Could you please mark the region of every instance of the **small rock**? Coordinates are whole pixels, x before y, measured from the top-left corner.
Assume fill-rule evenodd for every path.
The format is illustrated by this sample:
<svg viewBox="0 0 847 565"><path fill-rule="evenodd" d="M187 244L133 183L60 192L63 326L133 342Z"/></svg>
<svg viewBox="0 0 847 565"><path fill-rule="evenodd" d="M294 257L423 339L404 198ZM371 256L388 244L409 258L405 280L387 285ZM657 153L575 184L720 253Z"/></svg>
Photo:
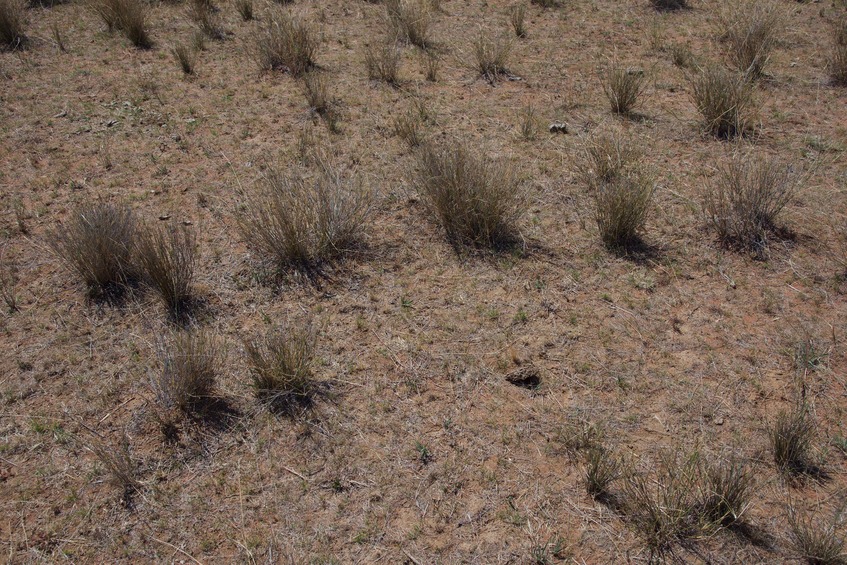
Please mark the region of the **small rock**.
<svg viewBox="0 0 847 565"><path fill-rule="evenodd" d="M171 218L171 215L160 215L158 218L158 219L163 221L167 220Z"/></svg>
<svg viewBox="0 0 847 565"><path fill-rule="evenodd" d="M715 425L717 425L719 426L724 424L724 418L722 417L716 417L714 420Z"/></svg>
<svg viewBox="0 0 847 565"><path fill-rule="evenodd" d="M569 130L567 124L563 123L551 123L549 126L550 133L557 133L568 134Z"/></svg>
<svg viewBox="0 0 847 565"><path fill-rule="evenodd" d="M523 366L507 374L505 378L508 382L516 386L529 389L537 389L540 385L542 380L540 372L536 367L531 364Z"/></svg>

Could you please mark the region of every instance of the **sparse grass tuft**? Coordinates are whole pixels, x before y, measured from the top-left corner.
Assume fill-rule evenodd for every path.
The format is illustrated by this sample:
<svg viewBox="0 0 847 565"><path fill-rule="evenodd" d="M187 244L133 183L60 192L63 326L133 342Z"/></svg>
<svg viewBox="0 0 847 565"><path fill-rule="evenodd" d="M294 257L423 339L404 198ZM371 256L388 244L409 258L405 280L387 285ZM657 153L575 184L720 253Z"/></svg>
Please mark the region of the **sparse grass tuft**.
<svg viewBox="0 0 847 565"><path fill-rule="evenodd" d="M845 539L839 535L837 530L838 522L837 517L828 524L823 524L815 520L808 514L801 515L795 508L791 507L788 514L788 519L791 530L791 544L797 557L810 565L844 565L847 561L847 554L845 554Z"/></svg>
<svg viewBox="0 0 847 565"><path fill-rule="evenodd" d="M795 408L790 412L780 412L775 421L769 429L769 438L775 464L781 472L791 475L797 475L807 473L815 474L819 472L818 466L813 462L811 453L815 430L815 425L804 405Z"/></svg>
<svg viewBox="0 0 847 565"><path fill-rule="evenodd" d="M523 202L518 189L518 182L511 168L505 164L492 162L460 144L438 146L424 145L418 153L419 169L417 177L417 188L426 207L442 226L451 242L498 249L510 246L517 239L517 223L524 210Z"/></svg>
<svg viewBox="0 0 847 565"><path fill-rule="evenodd" d="M98 440L89 444L88 447L110 474L110 482L121 490L121 504L126 507L131 507L133 495L141 489L141 484L137 477L136 465L131 456L128 438L124 435L121 442L118 446L110 446Z"/></svg>
<svg viewBox="0 0 847 565"><path fill-rule="evenodd" d="M736 157L719 167L717 175L705 192L705 209L708 219L724 245L733 248L751 250L761 255L765 252L769 234L778 230L777 221L782 211L795 195L799 182L791 168L780 161L766 159L760 160Z"/></svg>
<svg viewBox="0 0 847 565"><path fill-rule="evenodd" d="M716 137L727 139L742 135L751 127L754 112L753 85L741 74L731 72L719 66L710 66L703 69L692 78L692 94L695 105L704 118L706 130Z"/></svg>
<svg viewBox="0 0 847 565"><path fill-rule="evenodd" d="M142 0L91 0L91 6L106 24L109 31L117 30L122 31L127 38L138 48L145 49L152 47L152 42L145 28L148 7Z"/></svg>
<svg viewBox="0 0 847 565"><path fill-rule="evenodd" d="M507 38L503 37L492 38L481 31L473 45L473 53L476 63L476 68L482 77L492 83L502 76L509 74L508 65L508 61L512 46L511 40Z"/></svg>
<svg viewBox="0 0 847 565"><path fill-rule="evenodd" d="M426 50L431 47L431 41L429 37L429 33L432 20L433 7L430 0L386 0L385 4L388 14L389 21L394 35L416 46Z"/></svg>
<svg viewBox="0 0 847 565"><path fill-rule="evenodd" d="M191 329L174 333L169 343L161 343L159 347L161 370L153 382L153 389L160 404L167 409L174 409L184 412L190 412L200 407L212 397L216 379L225 358L224 350L219 340L204 330Z"/></svg>
<svg viewBox="0 0 847 565"><path fill-rule="evenodd" d="M244 21L249 21L253 20L254 16L253 8L253 4L252 0L236 0L236 8L243 22Z"/></svg>
<svg viewBox="0 0 847 565"><path fill-rule="evenodd" d="M222 26L220 19L217 13L217 8L214 7L209 0L190 0L187 11L188 18L196 25L200 32L210 39L221 41L226 39L226 32Z"/></svg>
<svg viewBox="0 0 847 565"><path fill-rule="evenodd" d="M655 186L653 179L643 167L638 164L641 155L618 136L600 136L586 146L584 162L581 166L581 174L595 201L595 217L602 240L607 247L614 250L625 250L633 247L641 242L640 235L646 220Z"/></svg>
<svg viewBox="0 0 847 565"><path fill-rule="evenodd" d="M91 296L96 297L112 295L120 292L125 284L133 279L135 275L133 260L137 234L135 218L130 209L120 205L95 203L80 206L64 225L50 234L49 244L59 257L65 261L80 276L87 287Z"/></svg>
<svg viewBox="0 0 847 565"><path fill-rule="evenodd" d="M680 43L673 43L670 48L671 59L674 65L683 69L693 69L697 67L697 62L689 45Z"/></svg>
<svg viewBox="0 0 847 565"><path fill-rule="evenodd" d="M246 241L267 255L279 271L296 270L309 275L319 274L323 264L335 259L358 244L371 208L373 197L354 174L332 166L324 156L315 156L318 172L308 176L304 173L285 173L273 168L268 169L258 190L247 196L245 216L241 218L240 227Z"/></svg>
<svg viewBox="0 0 847 565"><path fill-rule="evenodd" d="M15 50L25 46L27 39L25 34L26 10L26 4L24 0L0 0L0 50Z"/></svg>
<svg viewBox="0 0 847 565"><path fill-rule="evenodd" d="M397 116L394 120L394 133L408 144L412 148L418 147L424 142L423 121L419 113L413 110L409 110Z"/></svg>
<svg viewBox="0 0 847 565"><path fill-rule="evenodd" d="M244 343L251 372L254 391L259 398L277 404L289 404L293 402L307 400L314 388L312 365L315 354L316 335L311 325L300 323L291 323L271 329L263 338Z"/></svg>
<svg viewBox="0 0 847 565"><path fill-rule="evenodd" d="M172 49L173 56L180 66L180 67L184 74L189 75L193 74L196 60L197 51L192 46L188 46L183 44L180 44Z"/></svg>
<svg viewBox="0 0 847 565"><path fill-rule="evenodd" d="M731 3L728 11L723 18L723 30L722 39L728 43L731 61L739 71L752 80L758 79L762 75L777 41L778 34L784 23L784 15L778 5L770 0L747 0L737 3Z"/></svg>
<svg viewBox="0 0 847 565"><path fill-rule="evenodd" d="M539 120L533 106L529 105L521 109L519 116L520 120L519 125L519 129L520 135L523 140L530 141L537 139L539 128Z"/></svg>
<svg viewBox="0 0 847 565"><path fill-rule="evenodd" d="M394 41L383 42L378 48L369 47L366 51L365 56L365 62L369 79L374 80L381 80L393 86L399 85L398 75L401 59L401 52Z"/></svg>
<svg viewBox="0 0 847 565"><path fill-rule="evenodd" d="M626 115L631 113L646 88L647 83L645 74L643 70L627 68L613 63L600 74L604 92L608 98L611 108L614 113Z"/></svg>
<svg viewBox="0 0 847 565"><path fill-rule="evenodd" d="M196 261L195 253L196 241L194 234L186 228L170 226L165 228L161 227L150 227L142 232L137 247L138 263L143 272L144 280L158 294L173 317L178 319L187 312L192 295L192 283Z"/></svg>
<svg viewBox="0 0 847 565"><path fill-rule="evenodd" d="M841 86L847 86L847 17L842 17L837 23L834 31L833 46L828 62L828 68L830 76L834 84Z"/></svg>
<svg viewBox="0 0 847 565"><path fill-rule="evenodd" d="M650 0L651 5L657 10L662 11L671 11L689 8L687 0Z"/></svg>
<svg viewBox="0 0 847 565"><path fill-rule="evenodd" d="M700 487L699 498L699 511L707 523L722 527L729 527L739 522L749 506L754 483L752 472L739 460L734 458L716 463L703 462L698 483Z"/></svg>
<svg viewBox="0 0 847 565"><path fill-rule="evenodd" d="M269 16L267 25L258 32L254 54L255 58L261 70L282 70L288 72L294 76L300 76L313 67L318 41L310 29L304 24L281 12L274 12Z"/></svg>
<svg viewBox="0 0 847 565"><path fill-rule="evenodd" d="M18 282L17 271L17 267L4 253L0 252L0 296L7 307L9 314L19 310L16 292L16 287Z"/></svg>
<svg viewBox="0 0 847 565"><path fill-rule="evenodd" d="M586 488L590 496L596 500L608 499L611 494L609 488L614 481L620 477L621 473L621 462L611 453L607 450L601 447L595 447L588 450L585 457L585 474Z"/></svg>
<svg viewBox="0 0 847 565"><path fill-rule="evenodd" d="M333 99L330 93L328 80L324 74L320 73L310 73L305 76L304 85L304 92L310 111L324 120L332 132L339 132L338 125L339 115L337 102Z"/></svg>
<svg viewBox="0 0 847 565"><path fill-rule="evenodd" d="M521 3L512 6L509 11L510 22L516 37L523 38L527 37L527 33L525 25L526 5Z"/></svg>
<svg viewBox="0 0 847 565"><path fill-rule="evenodd" d="M440 65L440 60L437 54L431 51L425 52L423 65L424 69L424 74L427 81L432 82L436 82Z"/></svg>

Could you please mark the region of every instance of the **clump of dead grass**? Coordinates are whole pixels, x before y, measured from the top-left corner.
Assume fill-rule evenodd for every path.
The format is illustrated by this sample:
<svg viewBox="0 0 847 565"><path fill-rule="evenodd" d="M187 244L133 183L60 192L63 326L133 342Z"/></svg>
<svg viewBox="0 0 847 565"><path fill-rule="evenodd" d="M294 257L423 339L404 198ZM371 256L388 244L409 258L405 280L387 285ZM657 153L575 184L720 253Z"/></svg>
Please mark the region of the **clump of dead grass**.
<svg viewBox="0 0 847 565"><path fill-rule="evenodd" d="M6 305L9 313L15 312L19 309L16 291L18 280L17 271L17 267L13 261L8 258L7 254L0 250L0 297Z"/></svg>
<svg viewBox="0 0 847 565"><path fill-rule="evenodd" d="M158 294L171 316L177 319L187 312L192 296L192 284L196 262L196 237L187 227L149 227L141 232L137 247L137 260L146 284Z"/></svg>
<svg viewBox="0 0 847 565"><path fill-rule="evenodd" d="M159 343L159 354L161 366L160 372L153 380L152 386L158 401L162 407L169 410L174 409L187 413L201 407L212 398L216 380L225 359L224 350L219 340L205 330L191 329L174 333L167 343Z"/></svg>
<svg viewBox="0 0 847 565"><path fill-rule="evenodd" d="M526 5L521 3L510 7L509 12L509 20L516 37L523 38L527 37L527 31L525 25Z"/></svg>
<svg viewBox="0 0 847 565"><path fill-rule="evenodd" d="M236 8L243 22L250 21L254 19L254 13L253 4L252 0L236 0Z"/></svg>
<svg viewBox="0 0 847 565"><path fill-rule="evenodd" d="M705 194L705 210L709 221L724 245L733 248L751 250L761 255L765 251L769 235L779 230L777 222L783 210L795 195L799 184L798 174L790 167L776 160L760 159L738 156L719 166L716 177L707 187Z"/></svg>
<svg viewBox="0 0 847 565"><path fill-rule="evenodd" d="M815 519L808 513L800 512L793 506L789 508L788 518L791 534L791 544L796 557L812 565L842 565L847 562L847 554L845 554L845 539L838 534L839 516L827 523L823 523Z"/></svg>
<svg viewBox="0 0 847 565"><path fill-rule="evenodd" d="M82 279L92 297L101 297L120 293L125 284L133 280L136 274L134 263L134 257L137 235L136 220L131 210L123 205L114 205L106 203L90 203L81 206L74 211L69 219L61 228L54 231L48 236L48 243L58 256L70 266Z"/></svg>
<svg viewBox="0 0 847 565"><path fill-rule="evenodd" d="M283 406L296 402L306 401L314 390L314 384L312 368L316 345L316 334L311 324L300 321L288 323L274 328L261 338L244 343L252 378L252 384L257 397L274 404Z"/></svg>
<svg viewBox="0 0 847 565"><path fill-rule="evenodd" d="M241 231L246 241L267 256L279 271L295 270L311 276L319 273L323 265L351 250L359 243L372 207L373 195L356 175L333 165L324 156L315 155L316 172L284 172L273 167L267 170L258 189L246 196L246 213L240 220Z"/></svg>
<svg viewBox="0 0 847 565"><path fill-rule="evenodd" d="M431 48L430 29L432 22L434 9L431 0L386 0L385 4L390 25L393 31L393 35L423 49Z"/></svg>
<svg viewBox="0 0 847 565"><path fill-rule="evenodd" d="M645 90L647 85L646 75L643 70L630 68L612 62L601 73L601 82L612 111L618 114L627 115L631 113Z"/></svg>
<svg viewBox="0 0 847 565"><path fill-rule="evenodd" d="M730 59L737 69L750 79L755 80L762 76L765 68L769 61L785 19L782 9L775 3L769 0L747 0L730 4L727 11L723 16L723 32L721 37L728 43Z"/></svg>
<svg viewBox="0 0 847 565"><path fill-rule="evenodd" d="M812 455L812 449L815 433L815 424L809 415L806 407L801 405L788 412L784 411L780 412L768 430L770 444L775 464L780 471L791 476L796 476L806 474L819 474L820 468L814 461Z"/></svg>
<svg viewBox="0 0 847 565"><path fill-rule="evenodd" d="M111 483L121 490L121 504L126 507L131 507L134 494L140 491L142 486L138 478L137 467L131 456L128 437L124 434L120 443L116 446L109 445L99 439L91 442L86 446L94 454L109 474Z"/></svg>
<svg viewBox="0 0 847 565"><path fill-rule="evenodd" d="M710 462L704 460L701 466L698 480L699 492L698 510L707 522L717 527L729 527L739 523L749 506L754 486L753 472L736 456L716 463Z"/></svg>
<svg viewBox="0 0 847 565"><path fill-rule="evenodd" d="M480 75L492 83L496 81L501 77L509 74L508 61L512 46L511 39L504 37L492 37L481 30L473 44L473 53L475 61L475 66Z"/></svg>
<svg viewBox="0 0 847 565"><path fill-rule="evenodd" d="M399 82L398 76L401 58L401 51L397 46L395 41L385 41L377 47L368 47L365 54L365 63L369 79L383 81L393 86L397 86Z"/></svg>
<svg viewBox="0 0 847 565"><path fill-rule="evenodd" d="M114 30L122 31L127 38L138 48L145 49L152 47L152 42L146 30L146 22L148 7L142 0L91 0L91 5L93 9L102 19L110 32Z"/></svg>
<svg viewBox="0 0 847 565"><path fill-rule="evenodd" d="M830 76L834 84L841 86L847 86L847 16L840 19L836 24L833 36L833 46L828 61L828 68Z"/></svg>
<svg viewBox="0 0 847 565"><path fill-rule="evenodd" d="M336 100L332 97L329 87L329 82L326 75L321 73L314 72L306 75L304 81L304 92L309 108L312 113L325 121L331 132L336 133L340 131L338 123L340 118L339 106Z"/></svg>
<svg viewBox="0 0 847 565"><path fill-rule="evenodd" d="M611 495L610 486L621 476L622 468L621 461L611 452L601 446L597 446L588 450L585 457L585 483L588 494L595 500L602 501L610 499Z"/></svg>
<svg viewBox="0 0 847 565"><path fill-rule="evenodd" d="M0 0L0 50L14 50L19 49L25 46L27 39L25 34L26 12L26 4L24 0Z"/></svg>
<svg viewBox="0 0 847 565"><path fill-rule="evenodd" d="M510 246L516 241L518 232L517 224L524 211L524 205L517 178L509 165L492 161L477 153L460 143L437 146L426 144L417 152L419 169L416 179L417 188L427 209L440 223L451 242L498 249Z"/></svg>
<svg viewBox="0 0 847 565"><path fill-rule="evenodd" d="M416 148L423 144L425 138L424 129L424 122L419 112L415 111L413 108L398 115L394 120L393 125L394 133L408 144L412 148Z"/></svg>
<svg viewBox="0 0 847 565"><path fill-rule="evenodd" d="M742 74L734 73L716 65L711 65L701 70L692 77L692 95L694 103L703 117L706 130L716 137L728 139L745 134L750 128L753 122L755 109L753 95L753 84Z"/></svg>
<svg viewBox="0 0 847 565"><path fill-rule="evenodd" d="M192 45L178 44L172 50L172 54L179 65L182 71L186 75L194 74L195 65L197 56L197 52Z"/></svg>
<svg viewBox="0 0 847 565"><path fill-rule="evenodd" d="M208 0L190 0L188 5L187 12L188 18L196 25L200 32L210 39L221 41L226 39L226 31L223 26L218 15L218 9Z"/></svg>
<svg viewBox="0 0 847 565"><path fill-rule="evenodd" d="M254 52L254 56L261 70L282 70L288 72L294 76L300 76L316 65L314 59L318 44L317 38L307 25L281 12L273 12L269 15L267 24L258 32Z"/></svg>

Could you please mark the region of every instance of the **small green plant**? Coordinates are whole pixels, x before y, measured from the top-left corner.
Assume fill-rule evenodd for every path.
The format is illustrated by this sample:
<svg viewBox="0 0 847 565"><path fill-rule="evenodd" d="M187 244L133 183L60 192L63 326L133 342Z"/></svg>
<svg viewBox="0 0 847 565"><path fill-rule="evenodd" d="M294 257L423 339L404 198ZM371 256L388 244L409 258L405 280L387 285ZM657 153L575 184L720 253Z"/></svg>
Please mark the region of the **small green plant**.
<svg viewBox="0 0 847 565"><path fill-rule="evenodd" d="M153 389L161 406L167 409L174 409L184 412L191 412L203 406L212 398L217 377L225 358L222 346L216 338L204 330L190 329L175 333L167 343L161 343L159 347L161 370L153 382Z"/></svg>
<svg viewBox="0 0 847 565"><path fill-rule="evenodd" d="M282 70L298 77L314 67L315 63L314 59L318 44L317 39L309 27L285 14L280 12L272 12L268 18L267 24L257 34L254 56L261 70Z"/></svg>
<svg viewBox="0 0 847 565"><path fill-rule="evenodd" d="M843 565L847 560L847 554L845 554L845 538L838 535L838 516L828 524L824 524L814 519L807 513L798 512L794 507L790 507L788 514L789 525L791 530L791 543L796 557L811 565Z"/></svg>
<svg viewBox="0 0 847 565"><path fill-rule="evenodd" d="M110 32L114 30L122 31L127 38L138 48L145 49L152 47L152 42L146 30L147 6L140 0L92 0L91 6L104 22Z"/></svg>
<svg viewBox="0 0 847 565"><path fill-rule="evenodd" d="M737 69L750 79L754 80L762 76L778 38L778 34L784 24L784 15L777 4L769 0L745 0L730 5L728 12L724 15L722 39L728 43L731 60Z"/></svg>
<svg viewBox="0 0 847 565"><path fill-rule="evenodd" d="M527 33L525 25L526 5L521 3L512 6L509 10L509 16L510 22L516 37L523 38L527 37Z"/></svg>
<svg viewBox="0 0 847 565"><path fill-rule="evenodd" d="M507 247L517 240L517 223L524 210L523 201L517 180L511 168L507 165L490 161L459 143L440 146L424 145L418 152L419 170L417 176L417 187L426 207L442 226L451 242L483 247L500 248Z"/></svg>
<svg viewBox="0 0 847 565"><path fill-rule="evenodd" d="M708 219L724 245L732 248L752 250L761 256L765 253L768 236L778 229L777 221L783 210L795 195L799 184L798 175L788 166L775 160L735 157L719 167L715 179L706 189L704 206Z"/></svg>
<svg viewBox="0 0 847 565"><path fill-rule="evenodd" d="M26 4L24 0L0 0L0 51L5 50L15 50L26 46L27 38L25 34L26 12Z"/></svg>
<svg viewBox="0 0 847 565"><path fill-rule="evenodd" d="M769 439L775 464L781 472L792 475L817 472L818 466L813 462L811 453L815 430L815 426L805 406L798 406L789 412L781 411L769 430Z"/></svg>
<svg viewBox="0 0 847 565"><path fill-rule="evenodd" d="M585 478L586 488L590 496L596 500L601 501L610 497L610 485L621 476L621 462L610 452L602 447L598 446L588 450L585 457Z"/></svg>
<svg viewBox="0 0 847 565"><path fill-rule="evenodd" d="M692 77L692 95L694 103L704 119L705 129L715 137L728 139L745 134L751 126L754 112L753 85L743 74L734 73L714 64L701 70Z"/></svg>
<svg viewBox="0 0 847 565"><path fill-rule="evenodd" d="M252 377L252 382L255 393L260 399L283 406L299 401L307 400L314 389L312 367L316 344L316 335L310 324L302 323L290 323L273 329L260 339L249 341L244 344Z"/></svg>
<svg viewBox="0 0 847 565"><path fill-rule="evenodd" d="M195 65L197 52L193 47L182 44L179 44L172 49L172 53L184 74L189 75L193 74Z"/></svg>
<svg viewBox="0 0 847 565"><path fill-rule="evenodd" d="M401 52L394 41L383 42L378 48L369 47L366 51L365 56L365 63L369 79L383 81L393 86L399 85L398 75L401 58Z"/></svg>
<svg viewBox="0 0 847 565"><path fill-rule="evenodd" d="M393 30L393 35L402 39L416 46L426 50L431 47L431 41L429 37L429 33L432 20L433 7L430 0L386 0L385 4L390 24Z"/></svg>
<svg viewBox="0 0 847 565"><path fill-rule="evenodd" d="M247 242L267 255L279 271L295 270L310 276L320 273L322 266L355 247L359 242L372 206L372 194L354 173L332 165L325 156L318 154L314 158L317 169L316 174L307 175L305 171L284 173L274 168L268 168L258 190L246 196L246 212L240 222L241 232Z"/></svg>
<svg viewBox="0 0 847 565"><path fill-rule="evenodd" d="M236 8L243 22L244 21L249 21L253 20L254 16L253 7L253 0L236 0Z"/></svg>
<svg viewBox="0 0 847 565"><path fill-rule="evenodd" d="M100 203L93 203L80 206L72 214L70 218L61 228L54 231L49 235L48 243L58 256L76 271L86 285L92 298L119 294L125 284L135 279L136 271L133 260L136 242L136 220L130 209L124 206Z"/></svg>
<svg viewBox="0 0 847 565"><path fill-rule="evenodd" d="M141 232L137 247L138 264L142 270L144 280L160 297L171 315L175 318L179 318L188 311L192 295L192 284L196 262L196 238L188 228L171 226L166 228L150 227Z"/></svg>
<svg viewBox="0 0 847 565"><path fill-rule="evenodd" d="M415 449L418 454L418 459L422 465L426 465L432 461L433 457L428 447L420 442L416 442Z"/></svg>
<svg viewBox="0 0 847 565"><path fill-rule="evenodd" d="M601 80L604 92L614 113L626 115L630 114L642 95L647 85L646 77L643 70L624 67L612 62L601 74Z"/></svg>
<svg viewBox="0 0 847 565"><path fill-rule="evenodd" d="M480 75L490 82L493 83L501 77L509 74L508 66L508 61L512 46L511 40L504 37L492 38L481 31L473 44L473 53L476 63L476 68Z"/></svg>

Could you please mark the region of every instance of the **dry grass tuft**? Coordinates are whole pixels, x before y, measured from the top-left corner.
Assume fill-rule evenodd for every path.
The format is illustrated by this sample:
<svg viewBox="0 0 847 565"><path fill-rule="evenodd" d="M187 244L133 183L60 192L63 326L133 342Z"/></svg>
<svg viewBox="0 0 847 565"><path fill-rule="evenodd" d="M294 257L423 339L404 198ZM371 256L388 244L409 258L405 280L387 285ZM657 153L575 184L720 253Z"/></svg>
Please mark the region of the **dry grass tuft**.
<svg viewBox="0 0 847 565"><path fill-rule="evenodd" d="M508 65L508 61L512 46L511 39L504 37L491 38L481 31L473 45L473 53L476 63L475 67L482 77L492 83L502 76L509 74Z"/></svg>
<svg viewBox="0 0 847 565"><path fill-rule="evenodd" d="M618 135L598 136L585 146L583 162L580 166L580 173L595 201L595 217L602 240L607 247L614 250L626 250L637 246L641 241L640 235L643 229L655 187L655 183L644 167L639 165L641 155Z"/></svg>
<svg viewBox="0 0 847 565"><path fill-rule="evenodd" d="M254 54L255 58L261 70L282 70L288 72L294 76L300 76L313 67L318 41L308 26L281 12L273 12L269 17L267 25L258 32Z"/></svg>
<svg viewBox="0 0 847 565"><path fill-rule="evenodd" d="M751 126L754 116L753 85L741 74L734 73L718 66L709 66L692 77L692 94L695 105L704 118L706 130L716 137L728 139L745 134Z"/></svg>
<svg viewBox="0 0 847 565"><path fill-rule="evenodd" d="M431 0L386 0L385 4L390 24L393 30L393 35L423 49L429 49L432 45L429 37L430 27L432 23L434 9Z"/></svg>
<svg viewBox="0 0 847 565"><path fill-rule="evenodd" d="M279 271L296 270L309 275L319 274L322 266L352 249L359 243L372 206L373 196L354 174L331 165L324 156L316 155L315 160L318 171L308 176L304 173L284 173L272 167L267 171L258 190L247 196L246 213L241 219L240 225L243 236L248 243L267 255Z"/></svg>
<svg viewBox="0 0 847 565"><path fill-rule="evenodd" d="M593 499L601 501L608 499L611 495L610 488L613 482L621 476L621 464L620 460L607 450L598 446L588 450L585 457L585 480L587 492Z"/></svg>
<svg viewBox="0 0 847 565"><path fill-rule="evenodd" d="M312 370L316 344L316 335L311 325L303 323L291 323L272 329L261 339L244 343L252 378L253 387L257 397L275 404L284 406L292 403L306 401L314 389Z"/></svg>
<svg viewBox="0 0 847 565"><path fill-rule="evenodd" d="M601 82L613 112L625 115L630 114L647 86L646 76L643 70L623 67L613 63L601 73Z"/></svg>
<svg viewBox="0 0 847 565"><path fill-rule="evenodd" d="M440 65L440 59L437 54L431 51L425 53L423 61L424 75L427 81L432 82L436 82Z"/></svg>
<svg viewBox="0 0 847 565"><path fill-rule="evenodd" d="M19 309L16 292L16 287L18 282L17 271L17 266L0 251L0 296L7 308L9 313L15 312Z"/></svg>
<svg viewBox="0 0 847 565"><path fill-rule="evenodd" d="M130 507L135 493L141 490L141 484L137 477L136 465L131 456L128 438L124 435L121 442L118 446L110 446L98 440L91 443L87 446L94 454L110 475L110 482L121 490L121 504L126 507Z"/></svg>
<svg viewBox="0 0 847 565"><path fill-rule="evenodd" d="M832 51L828 60L828 68L830 76L834 84L841 86L847 86L847 17L842 17L837 23L834 32Z"/></svg>
<svg viewBox="0 0 847 565"><path fill-rule="evenodd" d="M209 0L190 0L188 5L187 12L188 18L196 25L200 32L210 39L221 41L225 39L227 34L221 23L220 19L217 13L217 8L213 6Z"/></svg>
<svg viewBox="0 0 847 565"><path fill-rule="evenodd" d="M514 244L518 236L517 223L524 211L524 205L513 170L506 164L493 162L475 153L461 143L440 146L424 145L418 154L419 169L417 177L417 188L425 205L446 231L448 239L453 243L468 244L479 247L504 248Z"/></svg>
<svg viewBox="0 0 847 565"><path fill-rule="evenodd" d="M398 75L402 54L395 41L388 41L383 43L378 48L368 47L365 54L365 63L369 79L383 81L393 86L399 85Z"/></svg>
<svg viewBox="0 0 847 565"><path fill-rule="evenodd" d="M511 7L509 11L509 17L511 25L516 37L523 38L527 37L527 33L525 25L526 8L526 4L516 4Z"/></svg>
<svg viewBox="0 0 847 565"><path fill-rule="evenodd" d="M19 49L25 46L27 39L25 34L26 12L26 4L24 0L0 0L0 50L14 50Z"/></svg>
<svg viewBox="0 0 847 565"><path fill-rule="evenodd" d="M662 11L673 11L683 9L685 9L689 7L687 0L650 0L651 5L657 10Z"/></svg>
<svg viewBox="0 0 847 565"><path fill-rule="evenodd" d="M750 503L754 483L752 471L739 460L734 458L716 463L703 462L698 483L700 487L699 498L699 511L707 523L720 527L729 527L740 522Z"/></svg>
<svg viewBox="0 0 847 565"><path fill-rule="evenodd" d="M171 338L169 343L161 343L159 347L161 370L152 383L153 389L161 406L167 409L175 409L186 413L193 411L209 401L212 397L216 379L225 359L225 354L220 341L206 331L193 329L175 333Z"/></svg>
<svg viewBox="0 0 847 565"><path fill-rule="evenodd" d="M172 53L184 74L189 75L193 74L197 56L197 52L193 46L189 46L182 44L180 44L172 49Z"/></svg>
<svg viewBox="0 0 847 565"><path fill-rule="evenodd" d="M781 472L791 475L810 474L819 474L820 470L813 460L811 452L815 433L815 425L804 405L795 408L790 412L780 412L769 430L769 438L775 464Z"/></svg>
<svg viewBox="0 0 847 565"><path fill-rule="evenodd" d="M791 532L791 544L795 554L800 559L811 565L844 565L847 561L847 554L845 554L845 539L838 535L838 527L839 517L827 524L823 524L815 520L808 514L798 512L795 508L789 507L788 519Z"/></svg>
<svg viewBox="0 0 847 565"><path fill-rule="evenodd" d="M106 24L109 31L117 30L122 31L127 38L138 48L145 49L152 47L152 42L145 28L148 6L141 0L91 0L91 6Z"/></svg>
<svg viewBox="0 0 847 565"><path fill-rule="evenodd" d="M133 263L137 231L134 215L129 208L119 205L94 203L84 205L78 208L64 225L50 234L48 242L57 255L69 265L82 278L92 297L108 296L121 293L124 285L135 277L135 268Z"/></svg>
<svg viewBox="0 0 847 565"><path fill-rule="evenodd" d="M144 281L159 295L172 317L178 318L185 314L189 307L192 296L192 284L196 262L195 252L196 246L196 238L188 228L170 226L168 227L149 227L141 233L137 247L138 263L143 272Z"/></svg>
<svg viewBox="0 0 847 565"><path fill-rule="evenodd" d="M402 139L412 148L418 147L424 143L423 120L419 112L412 110L408 110L402 113L394 119L393 128L396 135Z"/></svg>
<svg viewBox="0 0 847 565"><path fill-rule="evenodd" d="M329 89L329 83L326 75L319 73L310 73L306 75L304 82L304 92L310 111L325 121L332 132L336 133L339 131L338 122L340 117L338 108L338 104L331 95Z"/></svg>
<svg viewBox="0 0 847 565"><path fill-rule="evenodd" d="M780 7L770 0L747 0L733 4L723 18L723 28L722 39L728 43L730 58L735 67L746 76L754 80L762 76L778 38L778 34L784 24L785 17Z"/></svg>
<svg viewBox="0 0 847 565"><path fill-rule="evenodd" d="M236 0L236 8L243 22L244 21L251 21L254 17L253 4L252 0Z"/></svg>
<svg viewBox="0 0 847 565"><path fill-rule="evenodd" d="M799 184L798 176L791 168L776 160L736 157L718 168L718 173L705 192L705 210L709 221L716 231L723 244L731 248L752 250L761 255L766 249L768 235L778 230L777 221L782 211L795 195Z"/></svg>

